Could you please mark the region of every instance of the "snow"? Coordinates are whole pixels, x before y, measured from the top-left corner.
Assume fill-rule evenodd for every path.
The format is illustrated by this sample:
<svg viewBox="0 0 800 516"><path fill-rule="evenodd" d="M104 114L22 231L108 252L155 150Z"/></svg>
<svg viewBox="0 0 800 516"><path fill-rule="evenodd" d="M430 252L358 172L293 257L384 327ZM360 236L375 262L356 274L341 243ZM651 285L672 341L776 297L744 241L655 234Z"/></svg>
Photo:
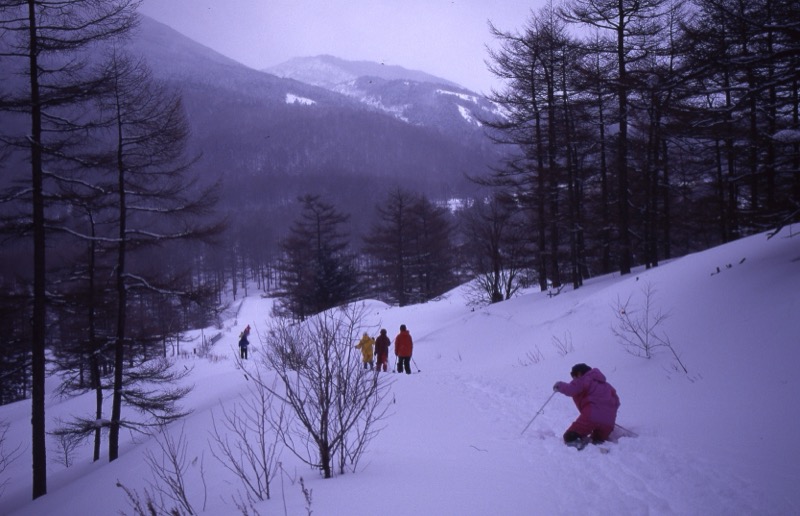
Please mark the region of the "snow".
<svg viewBox="0 0 800 516"><path fill-rule="evenodd" d="M773 135L773 139L781 143L790 144L795 144L800 143L800 130L792 129L785 129L777 132Z"/></svg>
<svg viewBox="0 0 800 516"><path fill-rule="evenodd" d="M458 104L458 109L461 116L469 123L481 126L481 122L474 118L470 110Z"/></svg>
<svg viewBox="0 0 800 516"><path fill-rule="evenodd" d="M294 104L311 105L316 104L316 101L303 97L298 96L287 92L286 97L286 104Z"/></svg>
<svg viewBox="0 0 800 516"><path fill-rule="evenodd" d="M384 104L379 97L365 95L360 97L361 102L365 104L388 114L405 123L410 123L410 119L405 114L408 109L413 106L410 104L406 104L393 106Z"/></svg>
<svg viewBox="0 0 800 516"><path fill-rule="evenodd" d="M458 97L462 100L476 104L478 103L478 98L474 95L467 94L459 92L450 91L450 90L437 89L436 92L437 94L446 95L450 95Z"/></svg>
<svg viewBox="0 0 800 516"><path fill-rule="evenodd" d="M457 289L435 302L400 308L373 301L365 302L373 322L394 334L403 322L415 337L414 375L382 373L390 384L391 413L356 471L326 480L285 451L281 458L286 472L273 482L273 499L255 505L260 514L308 514L298 477L311 492L311 510L317 515L491 515L570 514L659 515L800 514L800 495L795 484L800 475L800 387L796 371L800 362L800 237L790 237L791 226L770 239L760 234L624 276L614 274L589 280L579 289L564 288L556 297L532 290L508 301L477 309L465 303L464 289ZM6 447L24 446L26 451L0 475L7 483L0 499L0 515L71 515L132 513L116 480L140 491L153 476L143 458L154 446L153 438L125 434L118 461L91 463L90 443L75 452L73 467L50 463L47 495L31 503L29 401L0 407L0 420L10 423ZM247 393L249 382L233 360L238 332L249 323L256 333L265 329L271 301L254 292L228 322L213 350L216 359L178 359L177 367L190 366L195 387L184 405L194 410L184 423L172 426L173 435L185 433L191 458L203 464L208 490L204 514L240 514L233 501L241 487L209 453L211 420ZM617 442L580 451L564 446L560 436L577 414L571 399L551 391L554 381L567 380L571 366L581 361L602 370L623 401L617 423L637 436L618 435ZM631 296L631 306L641 305L645 285L655 290L654 304L669 316L662 326L689 373L680 372L669 350L661 347L650 360L628 354L612 333L617 303ZM47 414L51 430L57 418L92 411L92 395L68 400L49 396ZM197 509L204 506L198 465L191 467L189 496ZM49 441L48 458L57 457L55 441Z"/></svg>

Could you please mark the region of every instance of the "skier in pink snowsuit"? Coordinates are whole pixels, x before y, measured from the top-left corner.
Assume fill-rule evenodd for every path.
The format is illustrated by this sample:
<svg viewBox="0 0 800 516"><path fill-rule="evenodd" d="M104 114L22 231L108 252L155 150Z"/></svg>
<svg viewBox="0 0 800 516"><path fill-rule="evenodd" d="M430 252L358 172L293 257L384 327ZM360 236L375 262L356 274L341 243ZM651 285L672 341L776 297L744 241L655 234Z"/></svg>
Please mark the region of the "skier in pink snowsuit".
<svg viewBox="0 0 800 516"><path fill-rule="evenodd" d="M572 398L580 413L578 417L567 430L563 437L567 445L582 448L585 443L585 438L590 436L593 443L598 444L608 439L615 426L617 411L620 405L620 401L615 389L607 382L605 376L598 370L581 363L574 366L571 371L572 381L568 383L564 382L557 382L552 389Z"/></svg>

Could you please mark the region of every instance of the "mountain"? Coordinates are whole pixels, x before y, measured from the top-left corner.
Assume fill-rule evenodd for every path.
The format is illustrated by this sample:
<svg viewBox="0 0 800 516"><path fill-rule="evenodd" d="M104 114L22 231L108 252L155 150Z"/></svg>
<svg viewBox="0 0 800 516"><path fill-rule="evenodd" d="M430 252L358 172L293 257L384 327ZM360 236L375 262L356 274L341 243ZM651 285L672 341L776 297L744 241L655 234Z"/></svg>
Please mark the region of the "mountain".
<svg viewBox="0 0 800 516"><path fill-rule="evenodd" d="M349 61L326 55L312 57L296 58L265 70L278 76L293 79L340 93L413 125L432 127L445 134L456 133L478 144L485 140L480 120L493 119L498 116L497 107L480 95L447 80L419 71L409 70L399 66L386 66L378 63L359 61Z"/></svg>
<svg viewBox="0 0 800 516"><path fill-rule="evenodd" d="M322 55L313 57L297 57L275 66L263 70L277 76L295 79L302 82L319 86L329 90L346 92L349 84L361 77L374 77L389 81L402 80L440 84L449 88L460 88L457 84L442 78L420 71L407 69L397 65L388 65L367 61L350 61L327 55Z"/></svg>
<svg viewBox="0 0 800 516"><path fill-rule="evenodd" d="M185 382L195 387L182 406L193 411L186 419L165 429L175 444L187 501L201 514L316 514L329 516L474 515L800 515L800 499L796 486L800 442L792 436L800 430L797 365L800 360L798 304L800 249L796 228L787 228L771 239L759 234L628 275L615 274L590 279L578 290L565 289L553 297L535 290L487 307L469 306L466 285L426 304L395 308L376 301L365 301L366 328L394 333L405 323L414 337L413 375L379 374L389 390L385 400L388 411L377 432L364 443L365 452L357 468L327 480L281 445L270 429L249 439L282 449L269 500L250 499L242 482L216 458L220 453L211 437L215 428L235 446L244 440L226 424L225 414L238 414L243 427L260 423L246 410L262 402L254 388L254 369L263 357L262 337L269 331L271 301L255 290L232 305L221 326L195 330L189 337L221 335L206 358L191 353L191 340L183 340L184 355L173 357L179 370L190 370ZM0 422L6 422L5 450L20 453L0 474L0 513L13 516L135 513L119 484L139 492L168 486L156 473L169 471L163 436L123 433L119 460L91 462L92 443L87 440L67 449L54 437L48 441L48 494L31 502L30 401L0 406ZM568 381L571 366L583 362L602 371L622 399L613 442L579 451L562 445L561 435L578 414L572 400L551 390L555 381ZM666 335L688 371L680 369L669 349L659 346L648 359L630 354L613 333L616 302L630 298L632 306L669 315L656 329ZM47 409L48 431L73 416L93 414L94 399L91 392L71 399L56 394L57 377L48 382ZM235 362L237 335L247 323L254 328L250 361ZM646 308L643 289L648 284L657 291ZM273 373L262 368L263 381L270 381ZM73 459L71 468L64 465L65 452ZM353 357L352 367L360 367L360 357ZM301 447L308 442L291 435ZM138 417L126 408L125 417ZM249 477L255 483L258 468Z"/></svg>
<svg viewBox="0 0 800 516"><path fill-rule="evenodd" d="M294 217L298 195L321 194L351 216L351 234L365 233L375 218L375 206L397 187L425 194L433 201L476 195L479 188L468 178L482 176L502 158L496 145L492 145L479 124L475 122L482 100L451 83L422 73L371 63L349 63L329 57L324 61L348 78L349 88L330 88L250 68L198 43L155 20L142 15L138 29L125 43L127 52L146 61L155 79L181 92L191 131L190 152L200 157L193 168L205 182L220 182L220 211L230 215L233 233L254 235L274 240ZM28 120L2 124L9 137L24 138ZM8 161L3 166L18 172L24 168ZM3 174L2 184L20 179L9 174Z"/></svg>
<svg viewBox="0 0 800 516"><path fill-rule="evenodd" d="M444 119L436 111L442 109L442 103L408 107L407 113L416 113L411 124L352 95L246 67L145 16L127 49L145 58L155 77L181 90L192 129L194 150L203 154L198 167L206 177L224 177L224 201L229 209L248 217L285 223L287 216L285 209L299 194L324 193L350 210L359 205L361 227L368 225L373 206L386 192L398 186L427 194L432 200L467 195L476 189L467 177L481 175L500 158L498 152L476 124L421 123L427 110L429 118ZM447 83L418 82L427 90L462 91ZM383 67L363 63L351 68L351 74ZM465 121L453 104L449 119ZM386 96L397 80L384 79ZM406 102L412 103L420 96L406 95ZM427 75L411 74L419 79L433 79ZM360 75L353 83L358 87L363 81ZM456 95L436 94L445 99ZM400 102L401 93L391 103Z"/></svg>

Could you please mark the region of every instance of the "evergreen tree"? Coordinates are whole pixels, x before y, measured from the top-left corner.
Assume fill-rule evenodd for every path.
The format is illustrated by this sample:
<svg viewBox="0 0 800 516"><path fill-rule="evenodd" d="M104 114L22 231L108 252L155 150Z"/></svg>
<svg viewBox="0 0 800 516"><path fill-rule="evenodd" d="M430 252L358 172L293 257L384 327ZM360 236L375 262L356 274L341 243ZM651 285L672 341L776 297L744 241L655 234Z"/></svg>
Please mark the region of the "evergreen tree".
<svg viewBox="0 0 800 516"><path fill-rule="evenodd" d="M307 317L354 300L358 292L356 271L352 256L348 253L349 239L342 226L348 222L350 216L340 212L332 205L323 200L317 195L305 195L297 200L302 204L301 213L291 226L289 234L281 243L283 254L279 267L281 273L278 312L303 320Z"/></svg>

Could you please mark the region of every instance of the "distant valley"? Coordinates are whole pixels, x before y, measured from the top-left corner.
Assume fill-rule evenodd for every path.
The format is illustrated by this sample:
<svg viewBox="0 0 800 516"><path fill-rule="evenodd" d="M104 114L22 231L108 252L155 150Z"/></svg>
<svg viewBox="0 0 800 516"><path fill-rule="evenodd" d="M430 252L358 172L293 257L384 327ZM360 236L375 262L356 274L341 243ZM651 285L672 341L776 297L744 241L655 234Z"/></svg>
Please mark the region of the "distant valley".
<svg viewBox="0 0 800 516"><path fill-rule="evenodd" d="M399 187L424 193L433 200L470 195L478 188L467 178L483 175L500 157L498 148L490 142L479 120L496 115L493 106L477 94L448 81L427 74L374 63L350 62L327 56L294 59L270 70L258 71L235 62L144 16L139 31L130 44L131 51L144 57L156 76L181 90L192 129L194 150L203 154L198 166L203 177L223 179L223 208L238 218L286 221L297 196L307 193L323 194L339 203L344 211L360 213L354 230L363 231L376 203L390 190Z"/></svg>

